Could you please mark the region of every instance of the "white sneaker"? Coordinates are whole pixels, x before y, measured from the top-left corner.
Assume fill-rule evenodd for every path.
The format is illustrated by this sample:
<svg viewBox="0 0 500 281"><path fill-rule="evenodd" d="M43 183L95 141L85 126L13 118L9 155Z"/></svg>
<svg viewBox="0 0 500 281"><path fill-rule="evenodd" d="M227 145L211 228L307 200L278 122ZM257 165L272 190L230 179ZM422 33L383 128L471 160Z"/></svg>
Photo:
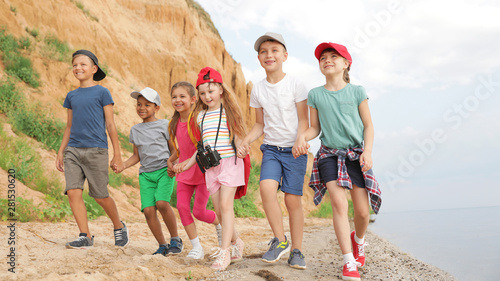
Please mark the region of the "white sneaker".
<svg viewBox="0 0 500 281"><path fill-rule="evenodd" d="M187 258L191 258L196 260L200 260L204 258L204 251L202 247L198 247L200 248L193 248L189 253L187 256Z"/></svg>

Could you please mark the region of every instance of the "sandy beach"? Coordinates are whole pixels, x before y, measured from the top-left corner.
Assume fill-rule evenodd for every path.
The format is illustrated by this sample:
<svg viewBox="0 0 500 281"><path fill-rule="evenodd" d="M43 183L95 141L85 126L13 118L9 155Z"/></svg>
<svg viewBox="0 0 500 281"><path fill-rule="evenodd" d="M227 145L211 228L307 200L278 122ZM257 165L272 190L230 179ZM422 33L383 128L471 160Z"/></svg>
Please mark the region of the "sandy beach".
<svg viewBox="0 0 500 281"><path fill-rule="evenodd" d="M185 247L182 253L176 256L168 256L150 255L157 249L157 244L142 217L138 214L125 219L130 231L130 244L123 248L115 247L110 222L106 216L90 222L91 231L95 237L94 247L87 250L70 250L65 248L65 243L74 239L78 233L78 229L74 221L59 223L48 223L34 222L24 223L16 222L15 245L16 264L14 273L9 272L7 238L9 234L8 222L1 222L0 234L3 240L0 280L238 280L341 280L342 259L340 249L335 239L331 219L306 218L303 247L307 263L307 270L298 270L288 267L285 257L273 264L266 264L259 259L268 248L268 242L273 236L266 219L246 218L237 218L236 225L245 243L244 260L231 265L223 272L215 272L209 268L212 261L209 257L217 243L215 228L211 225L197 222L201 243L205 250L205 258L199 262L186 258L191 246L182 226L178 223L180 235L184 242ZM453 276L433 266L422 262L403 252L387 241L368 231L366 238L369 244L366 249L368 263L359 271L363 280L456 280ZM164 233L169 237L165 227Z"/></svg>

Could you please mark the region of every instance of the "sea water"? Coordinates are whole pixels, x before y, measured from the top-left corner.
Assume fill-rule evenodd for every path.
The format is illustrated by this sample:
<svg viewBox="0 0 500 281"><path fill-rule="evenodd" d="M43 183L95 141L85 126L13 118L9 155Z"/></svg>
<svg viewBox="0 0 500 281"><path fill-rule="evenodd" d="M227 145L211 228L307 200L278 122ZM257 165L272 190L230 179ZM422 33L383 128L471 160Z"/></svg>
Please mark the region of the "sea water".
<svg viewBox="0 0 500 281"><path fill-rule="evenodd" d="M500 207L484 207L480 208L449 209L439 210L381 213L376 217L376 221L369 226L370 230L397 246L403 251L410 254L420 260L438 267L448 272L461 281L478 280L500 280Z"/></svg>

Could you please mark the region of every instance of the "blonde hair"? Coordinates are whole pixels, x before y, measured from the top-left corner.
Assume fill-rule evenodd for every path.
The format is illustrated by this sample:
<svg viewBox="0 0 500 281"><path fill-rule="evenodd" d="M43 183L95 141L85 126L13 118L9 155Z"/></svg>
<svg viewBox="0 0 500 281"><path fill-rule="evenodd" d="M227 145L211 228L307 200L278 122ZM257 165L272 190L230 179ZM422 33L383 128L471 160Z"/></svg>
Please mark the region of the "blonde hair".
<svg viewBox="0 0 500 281"><path fill-rule="evenodd" d="M350 79L349 75L350 65L349 61L339 53L339 52L332 48L328 48L324 50L323 50L320 56L324 54L326 52L333 52L344 59L344 61L348 63L348 67L344 70L343 76L343 80L347 83L350 83Z"/></svg>
<svg viewBox="0 0 500 281"><path fill-rule="evenodd" d="M234 96L230 90L223 84L217 83L209 83L208 87L215 85L222 88L223 92L221 96L221 100L223 108L224 108L227 120L227 124L230 132L230 139L233 139L235 135L242 138L246 135L246 129L244 124L241 110ZM196 118L202 110L208 110L208 106L198 97L198 99L191 115Z"/></svg>
<svg viewBox="0 0 500 281"><path fill-rule="evenodd" d="M169 132L171 139L171 140L175 140L176 136L176 132L178 121L180 117L180 113L174 109L174 113L170 122L169 123ZM195 90L192 84L188 82L184 81L182 81L175 83L171 88L171 95L176 88L181 87L185 89L186 91L190 96L191 97L195 96Z"/></svg>

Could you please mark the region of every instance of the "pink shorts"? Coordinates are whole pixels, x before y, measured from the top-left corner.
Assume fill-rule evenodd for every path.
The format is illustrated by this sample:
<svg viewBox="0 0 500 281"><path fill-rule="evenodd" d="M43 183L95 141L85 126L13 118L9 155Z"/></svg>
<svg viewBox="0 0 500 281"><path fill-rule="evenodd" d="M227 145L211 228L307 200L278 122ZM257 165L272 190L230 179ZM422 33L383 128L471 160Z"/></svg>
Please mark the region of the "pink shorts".
<svg viewBox="0 0 500 281"><path fill-rule="evenodd" d="M243 159L238 158L234 155L233 157L221 159L219 165L211 168L206 171L205 176L207 188L210 194L211 195L215 194L219 189L221 185L232 187L237 187L245 184L244 173L244 166ZM235 158L237 159L235 165Z"/></svg>

